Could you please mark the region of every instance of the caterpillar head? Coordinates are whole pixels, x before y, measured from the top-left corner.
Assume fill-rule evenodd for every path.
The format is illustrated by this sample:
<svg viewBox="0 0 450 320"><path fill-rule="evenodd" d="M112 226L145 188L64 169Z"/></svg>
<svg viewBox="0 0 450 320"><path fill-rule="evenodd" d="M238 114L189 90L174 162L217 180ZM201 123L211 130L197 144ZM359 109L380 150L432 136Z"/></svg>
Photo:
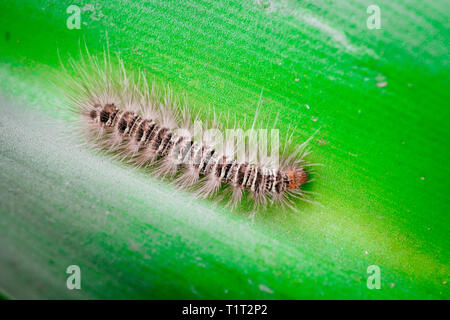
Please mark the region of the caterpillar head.
<svg viewBox="0 0 450 320"><path fill-rule="evenodd" d="M308 174L306 172L303 168L294 168L292 169L288 169L286 172L287 175L289 180L288 189L296 189L298 188L307 182L308 178Z"/></svg>

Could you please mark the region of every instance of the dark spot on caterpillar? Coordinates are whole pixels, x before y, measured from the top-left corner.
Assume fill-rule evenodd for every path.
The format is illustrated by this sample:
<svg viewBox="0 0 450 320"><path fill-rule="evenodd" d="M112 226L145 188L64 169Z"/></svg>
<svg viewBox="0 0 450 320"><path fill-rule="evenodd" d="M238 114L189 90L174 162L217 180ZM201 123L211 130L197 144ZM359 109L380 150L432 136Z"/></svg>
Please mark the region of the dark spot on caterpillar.
<svg viewBox="0 0 450 320"><path fill-rule="evenodd" d="M219 163L218 163L216 167L216 169L215 173L216 177L220 178L221 177L221 173L223 166L223 164Z"/></svg>
<svg viewBox="0 0 450 320"><path fill-rule="evenodd" d="M116 115L119 110L113 106L115 105L113 104L106 104L100 114L100 120L101 122L107 124L105 125L110 125L114 120Z"/></svg>
<svg viewBox="0 0 450 320"><path fill-rule="evenodd" d="M132 120L131 121L129 125L130 129L130 133L131 132L136 122L140 117L136 115L134 115Z"/></svg>
<svg viewBox="0 0 450 320"><path fill-rule="evenodd" d="M243 187L247 188L248 189L250 187L249 182L253 180L249 179L253 176L254 166L252 166L254 165L250 166L250 171L249 171L247 176L244 182Z"/></svg>
<svg viewBox="0 0 450 320"><path fill-rule="evenodd" d="M142 125L141 125L138 130L137 137L136 135L136 140L139 141L141 140L144 133L144 130L142 129Z"/></svg>
<svg viewBox="0 0 450 320"><path fill-rule="evenodd" d="M261 170L258 170L256 176L254 191L256 192L260 191L258 189L263 177L261 173Z"/></svg>
<svg viewBox="0 0 450 320"><path fill-rule="evenodd" d="M225 166L225 170L224 179L227 179L229 172L231 168L234 163L235 162L232 162L230 163Z"/></svg>
<svg viewBox="0 0 450 320"><path fill-rule="evenodd" d="M165 155L166 149L168 148L170 140L171 140L173 134L169 131L166 135L162 142L162 147L159 153L160 156Z"/></svg>
<svg viewBox="0 0 450 320"><path fill-rule="evenodd" d="M130 126L129 134L132 138L135 137L136 131L139 129L140 125L141 121L140 123L141 117L139 116L134 116L136 117L132 120L132 124Z"/></svg>
<svg viewBox="0 0 450 320"><path fill-rule="evenodd" d="M206 155L205 160L201 169L203 173L205 171L208 164L212 156L214 155L215 151L216 150L210 150L212 151L208 152L207 157Z"/></svg>
<svg viewBox="0 0 450 320"><path fill-rule="evenodd" d="M281 183L276 183L275 185L275 189L276 193L280 193L281 187Z"/></svg>
<svg viewBox="0 0 450 320"><path fill-rule="evenodd" d="M239 168L238 174L238 178L237 182L240 187L243 183L243 179L244 181L245 174L248 164L246 163L242 165Z"/></svg>
<svg viewBox="0 0 450 320"><path fill-rule="evenodd" d="M155 139L154 144L153 142L153 147L155 150L159 150L158 149L163 140L164 135L165 135L168 130L167 128L162 128L159 132Z"/></svg>
<svg viewBox="0 0 450 320"><path fill-rule="evenodd" d="M281 190L282 176L280 171L277 171L277 173L275 181L275 189L276 193L280 193Z"/></svg>
<svg viewBox="0 0 450 320"><path fill-rule="evenodd" d="M154 138L153 137L157 130L153 130L156 128L156 129L160 127L155 124L156 123L151 123L149 128L148 128L145 141L148 142L146 141L150 141Z"/></svg>
<svg viewBox="0 0 450 320"><path fill-rule="evenodd" d="M122 119L119 124L119 130L122 134L125 131L128 125L126 120L124 119Z"/></svg>
<svg viewBox="0 0 450 320"><path fill-rule="evenodd" d="M107 124L111 125L109 126L114 126L119 117L117 117L117 116L119 112L119 111L117 108L115 111L114 110L110 116L110 119Z"/></svg>
<svg viewBox="0 0 450 320"><path fill-rule="evenodd" d="M100 120L102 123L106 123L109 119L110 115L111 114L105 111L101 111L100 116Z"/></svg>
<svg viewBox="0 0 450 320"><path fill-rule="evenodd" d="M215 174L218 178L220 178L222 174L222 170L225 166L226 157L224 156L218 159L217 158L217 162Z"/></svg>
<svg viewBox="0 0 450 320"><path fill-rule="evenodd" d="M265 185L265 189L270 191L272 188L274 180L274 175L271 173L270 173L265 176L266 181Z"/></svg>
<svg viewBox="0 0 450 320"><path fill-rule="evenodd" d="M96 110L92 110L90 113L90 115L91 119L95 119L97 117L97 113Z"/></svg>
<svg viewBox="0 0 450 320"><path fill-rule="evenodd" d="M144 122L143 120L139 126L137 134L135 139L136 139L137 142L140 142L143 138L144 134L149 126L147 125L151 123L151 120L144 120Z"/></svg>
<svg viewBox="0 0 450 320"><path fill-rule="evenodd" d="M162 155L166 155L170 153L174 145L174 143L172 139L173 135L171 133L171 136L166 145L163 151L162 150Z"/></svg>
<svg viewBox="0 0 450 320"><path fill-rule="evenodd" d="M123 113L123 114L120 118L118 126L118 129L120 133L125 133L126 130L128 134L128 132L127 128L131 128L132 125L137 117L134 113L135 112L128 111L126 112Z"/></svg>

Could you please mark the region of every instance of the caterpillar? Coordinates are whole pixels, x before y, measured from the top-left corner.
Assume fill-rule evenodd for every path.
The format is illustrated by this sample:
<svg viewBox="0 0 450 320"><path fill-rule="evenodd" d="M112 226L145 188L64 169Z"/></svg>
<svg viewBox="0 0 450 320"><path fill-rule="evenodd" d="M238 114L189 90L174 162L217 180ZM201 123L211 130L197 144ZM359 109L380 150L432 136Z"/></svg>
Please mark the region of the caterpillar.
<svg viewBox="0 0 450 320"><path fill-rule="evenodd" d="M88 144L94 148L104 150L112 154L117 158L137 166L150 168L153 175L169 178L180 188L191 190L199 197L206 198L217 195L220 191L230 195L227 205L234 209L247 193L253 202L253 212L276 204L296 210L295 203L296 197L308 202L307 192L301 188L310 181L310 171L306 170L311 164L307 164L305 158L310 152L309 142L312 137L289 152L292 141L292 134L285 144L284 149L275 162L267 157L256 158L250 151L251 146L245 145L239 158L235 149L230 147L235 141L220 144L206 134L195 140L195 125L201 117L199 112L195 112L189 105L174 97L173 93L168 86L162 93L154 82L150 85L143 70L132 74L126 70L123 60L118 56L116 65L112 63L109 51L104 53L102 58L93 57L86 48L86 58L82 53L79 60L70 57L67 69L62 63L63 75L58 84L64 83L63 92L66 99L66 107L77 115L78 127ZM213 120L209 120L203 125L204 129L223 129L220 118L214 111ZM233 129L239 130L240 125L236 121ZM254 129L257 115L251 128Z"/></svg>

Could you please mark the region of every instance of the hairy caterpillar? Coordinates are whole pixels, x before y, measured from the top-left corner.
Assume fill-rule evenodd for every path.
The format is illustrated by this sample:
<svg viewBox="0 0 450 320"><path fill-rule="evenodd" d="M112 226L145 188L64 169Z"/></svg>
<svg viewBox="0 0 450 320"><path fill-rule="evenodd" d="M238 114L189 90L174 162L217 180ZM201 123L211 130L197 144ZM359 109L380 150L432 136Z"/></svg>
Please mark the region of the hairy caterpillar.
<svg viewBox="0 0 450 320"><path fill-rule="evenodd" d="M293 198L309 201L301 187L310 181L306 163L304 158L310 151L308 144L311 138L289 153L287 145L292 142L290 138L276 164L271 159L249 155L250 146L244 147L244 157L239 158L235 149L227 141L221 146L210 137L204 136L194 140L194 124L199 118L192 110L175 99L169 89L160 94L154 85L149 85L143 72L133 74L127 73L122 60L118 57L118 64L114 67L109 54L105 53L103 59L94 58L87 51L87 59L81 55L80 61L70 58L68 70L64 67L64 93L68 98L68 108L79 115L80 128L88 143L98 148L114 153L116 157L138 166L150 167L155 176L171 177L176 185L188 189L192 189L200 197L210 197L223 189L231 194L228 204L234 209L246 192L254 202L253 212L268 205L277 204L295 209ZM206 122L205 128L221 128L215 115L214 120Z"/></svg>

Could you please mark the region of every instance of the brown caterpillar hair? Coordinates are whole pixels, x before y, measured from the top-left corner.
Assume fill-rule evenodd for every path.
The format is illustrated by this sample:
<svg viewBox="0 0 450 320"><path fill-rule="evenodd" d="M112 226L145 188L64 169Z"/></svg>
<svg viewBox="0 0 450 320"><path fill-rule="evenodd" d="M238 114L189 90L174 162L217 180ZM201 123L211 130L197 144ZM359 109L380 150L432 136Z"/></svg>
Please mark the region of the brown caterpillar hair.
<svg viewBox="0 0 450 320"><path fill-rule="evenodd" d="M294 152L288 153L288 145L292 143L291 134L280 157L281 161L275 166L265 159L257 161L240 161L231 153L222 150L209 140L203 137L199 142L193 139L193 123L198 117L186 105L182 105L173 98L170 88L163 94L157 92L155 84L149 86L145 76L141 71L133 76L128 75L122 61L119 57L117 68L113 68L109 54L105 54L102 63L87 52L87 58L80 57L81 61L69 60L70 70L65 69L64 77L67 81L64 92L68 99L68 107L80 116L81 130L90 144L96 147L114 153L116 157L139 166L150 167L155 176L172 177L175 184L183 188L192 189L199 198L213 196L223 186L232 193L228 203L233 209L240 201L244 193L249 193L255 204L254 211L275 203L295 209L293 198L309 201L302 186L310 181L304 158L310 151L308 145L311 138L295 148ZM217 120L207 122L206 127L219 128L217 117L213 116Z"/></svg>

